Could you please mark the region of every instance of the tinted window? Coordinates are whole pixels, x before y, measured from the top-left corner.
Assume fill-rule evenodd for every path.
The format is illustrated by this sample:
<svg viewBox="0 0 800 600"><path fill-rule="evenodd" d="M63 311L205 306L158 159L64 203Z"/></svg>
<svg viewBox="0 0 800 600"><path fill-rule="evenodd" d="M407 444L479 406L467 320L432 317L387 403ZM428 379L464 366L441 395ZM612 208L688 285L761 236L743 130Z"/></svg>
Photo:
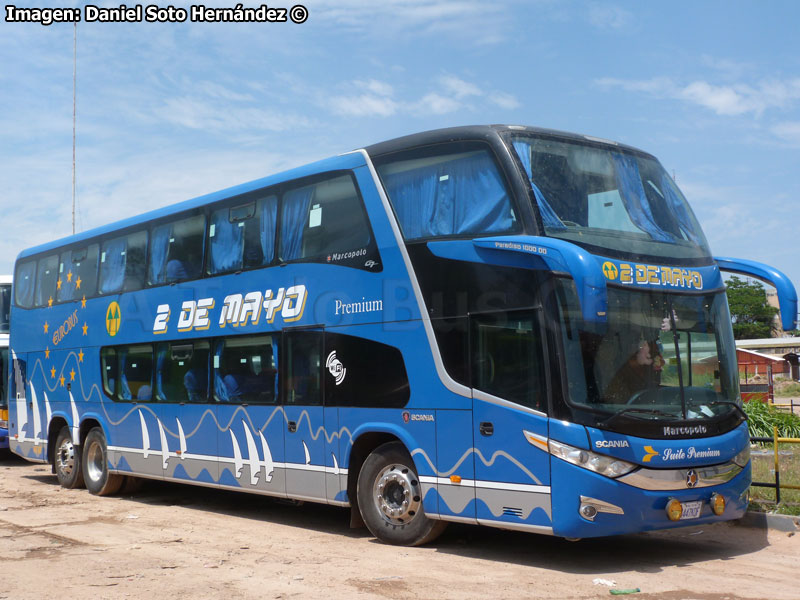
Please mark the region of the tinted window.
<svg viewBox="0 0 800 600"><path fill-rule="evenodd" d="M347 335L325 333L325 405L373 407L404 407L408 401L410 394L408 378L402 354L397 348L375 341Z"/></svg>
<svg viewBox="0 0 800 600"><path fill-rule="evenodd" d="M156 382L156 400L160 402L206 402L208 398L208 389L209 343L205 341L196 342L180 342L160 344L157 347Z"/></svg>
<svg viewBox="0 0 800 600"><path fill-rule="evenodd" d="M8 366L8 348L0 348L0 406L7 406L7 402L6 387L9 375Z"/></svg>
<svg viewBox="0 0 800 600"><path fill-rule="evenodd" d="M56 254L39 259L38 263L36 283L35 304L37 306L51 305L55 299L57 287L59 262L57 253Z"/></svg>
<svg viewBox="0 0 800 600"><path fill-rule="evenodd" d="M116 386L118 379L118 368L117 351L113 348L103 348L101 352L101 373L104 391L109 397L116 398Z"/></svg>
<svg viewBox="0 0 800 600"><path fill-rule="evenodd" d="M195 278L201 275L203 255L203 243L205 232L205 218L202 214L153 227L150 242L150 250L148 274L148 284L172 283Z"/></svg>
<svg viewBox="0 0 800 600"><path fill-rule="evenodd" d="M536 313L497 313L473 317L473 386L494 396L541 411L545 411L546 403L543 356L537 322Z"/></svg>
<svg viewBox="0 0 800 600"><path fill-rule="evenodd" d="M67 301L77 299L83 296L92 296L96 293L98 254L98 244L92 244L86 247L70 249L61 253L57 286L57 293L58 301Z"/></svg>
<svg viewBox="0 0 800 600"><path fill-rule="evenodd" d="M322 331L292 331L285 333L286 347L286 356L284 394L285 404L318 405L322 404L322 393L320 377L321 373Z"/></svg>
<svg viewBox="0 0 800 600"><path fill-rule="evenodd" d="M434 146L377 159L377 168L406 240L444 236L507 232L517 228L516 215L503 177L487 148L481 144L455 144Z"/></svg>
<svg viewBox="0 0 800 600"><path fill-rule="evenodd" d="M120 377L117 386L117 397L121 400L133 400L148 402L152 400L152 345L139 345L126 348L118 348Z"/></svg>
<svg viewBox="0 0 800 600"><path fill-rule="evenodd" d="M20 263L17 267L14 284L15 296L16 305L27 308L32 306L34 297L36 261L29 261L24 263Z"/></svg>
<svg viewBox="0 0 800 600"><path fill-rule="evenodd" d="M277 402L277 364L278 336L265 335L227 338L216 342L214 353L214 395L217 402L270 404Z"/></svg>
<svg viewBox="0 0 800 600"><path fill-rule="evenodd" d="M142 231L108 240L103 242L100 257L100 270L99 293L104 294L141 289L144 284L147 231Z"/></svg>
<svg viewBox="0 0 800 600"><path fill-rule="evenodd" d="M281 235L281 258L287 261L306 258L324 257L349 251L364 249L370 244L371 236L367 217L353 181L349 175L344 175L318 183L290 190L283 195L282 202Z"/></svg>
<svg viewBox="0 0 800 600"><path fill-rule="evenodd" d="M277 196L271 195L265 197L251 200L241 199L230 205L212 212L208 231L209 249L207 273L213 274L263 266L273 261L277 211Z"/></svg>
<svg viewBox="0 0 800 600"><path fill-rule="evenodd" d="M0 285L0 333L9 333L9 324L11 297L11 284L7 284L3 285Z"/></svg>

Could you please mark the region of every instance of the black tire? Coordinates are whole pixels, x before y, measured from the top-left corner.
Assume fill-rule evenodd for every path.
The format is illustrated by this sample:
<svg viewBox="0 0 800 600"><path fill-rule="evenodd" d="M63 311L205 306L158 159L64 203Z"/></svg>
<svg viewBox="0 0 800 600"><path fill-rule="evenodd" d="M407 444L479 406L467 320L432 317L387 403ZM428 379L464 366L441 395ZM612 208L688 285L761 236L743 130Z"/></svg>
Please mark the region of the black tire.
<svg viewBox="0 0 800 600"><path fill-rule="evenodd" d="M100 427L94 427L88 434L84 442L82 467L85 484L90 493L101 496L115 494L120 488L124 481L124 475L110 473L108 469L108 459L107 448L104 433Z"/></svg>
<svg viewBox="0 0 800 600"><path fill-rule="evenodd" d="M56 438L55 449L53 457L55 470L59 483L63 487L67 489L83 488L84 484L81 463L81 447L73 445L71 432L69 426L64 426L59 432Z"/></svg>
<svg viewBox="0 0 800 600"><path fill-rule="evenodd" d="M379 447L368 456L363 465L359 474L357 486L357 496L360 512L364 522L372 534L382 541L393 545L416 546L430 542L440 535L446 527L446 522L427 518L423 511L421 487L413 461L404 446L399 442L390 442Z"/></svg>

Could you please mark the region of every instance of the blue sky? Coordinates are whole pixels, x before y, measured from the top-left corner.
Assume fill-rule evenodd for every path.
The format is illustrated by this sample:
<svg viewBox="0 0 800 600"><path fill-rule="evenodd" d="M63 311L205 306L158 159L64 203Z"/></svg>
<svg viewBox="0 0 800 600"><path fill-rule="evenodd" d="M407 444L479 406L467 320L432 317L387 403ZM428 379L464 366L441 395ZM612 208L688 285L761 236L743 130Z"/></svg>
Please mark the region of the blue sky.
<svg viewBox="0 0 800 600"><path fill-rule="evenodd" d="M515 123L567 130L621 141L654 153L675 177L693 206L716 255L757 259L785 271L800 289L798 210L800 206L800 4L792 1L631 2L524 0L485 2L473 0L309 0L309 20L303 24L82 23L78 24L77 229L82 230L392 137L445 126L486 123ZM0 23L0 217L5 226L0 241L0 272L9 272L20 249L71 233L73 25ZM83 2L46 3L18 2L18 7L85 6ZM206 6L230 6L235 3L209 0Z"/></svg>

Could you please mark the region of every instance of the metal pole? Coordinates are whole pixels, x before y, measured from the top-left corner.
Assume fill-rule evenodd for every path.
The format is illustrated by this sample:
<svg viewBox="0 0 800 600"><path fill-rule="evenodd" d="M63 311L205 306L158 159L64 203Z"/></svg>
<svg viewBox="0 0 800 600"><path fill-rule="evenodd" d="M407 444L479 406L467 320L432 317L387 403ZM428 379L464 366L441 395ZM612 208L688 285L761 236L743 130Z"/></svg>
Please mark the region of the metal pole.
<svg viewBox="0 0 800 600"><path fill-rule="evenodd" d="M775 475L776 497L776 505L780 503L780 486L779 467L778 444L778 430L777 426L774 426L774 467Z"/></svg>
<svg viewBox="0 0 800 600"><path fill-rule="evenodd" d="M72 234L75 235L75 218L76 196L76 80L77 58L77 21L74 24L73 49L73 123L72 158Z"/></svg>

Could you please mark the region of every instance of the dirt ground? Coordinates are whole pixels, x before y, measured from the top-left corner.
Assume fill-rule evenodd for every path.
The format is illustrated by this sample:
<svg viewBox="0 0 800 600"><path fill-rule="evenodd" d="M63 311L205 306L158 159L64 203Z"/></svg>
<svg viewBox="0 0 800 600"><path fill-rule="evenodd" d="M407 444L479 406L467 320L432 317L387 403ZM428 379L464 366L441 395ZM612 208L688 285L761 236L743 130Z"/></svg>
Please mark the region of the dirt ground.
<svg viewBox="0 0 800 600"><path fill-rule="evenodd" d="M450 526L441 539L423 548L397 548L378 543L365 529L349 530L347 510L317 505L292 506L261 497L152 481L135 495L99 498L83 490L62 490L47 466L28 464L13 456L0 459L0 598L19 599L80 598L187 599L324 598L461 599L482 598L610 598L610 587L592 582L599 578L615 582L614 589L641 588L635 599L741 600L746 599L794 600L800 597L797 575L800 558L800 536L728 524L630 536L572 542L548 537L467 526Z"/></svg>

